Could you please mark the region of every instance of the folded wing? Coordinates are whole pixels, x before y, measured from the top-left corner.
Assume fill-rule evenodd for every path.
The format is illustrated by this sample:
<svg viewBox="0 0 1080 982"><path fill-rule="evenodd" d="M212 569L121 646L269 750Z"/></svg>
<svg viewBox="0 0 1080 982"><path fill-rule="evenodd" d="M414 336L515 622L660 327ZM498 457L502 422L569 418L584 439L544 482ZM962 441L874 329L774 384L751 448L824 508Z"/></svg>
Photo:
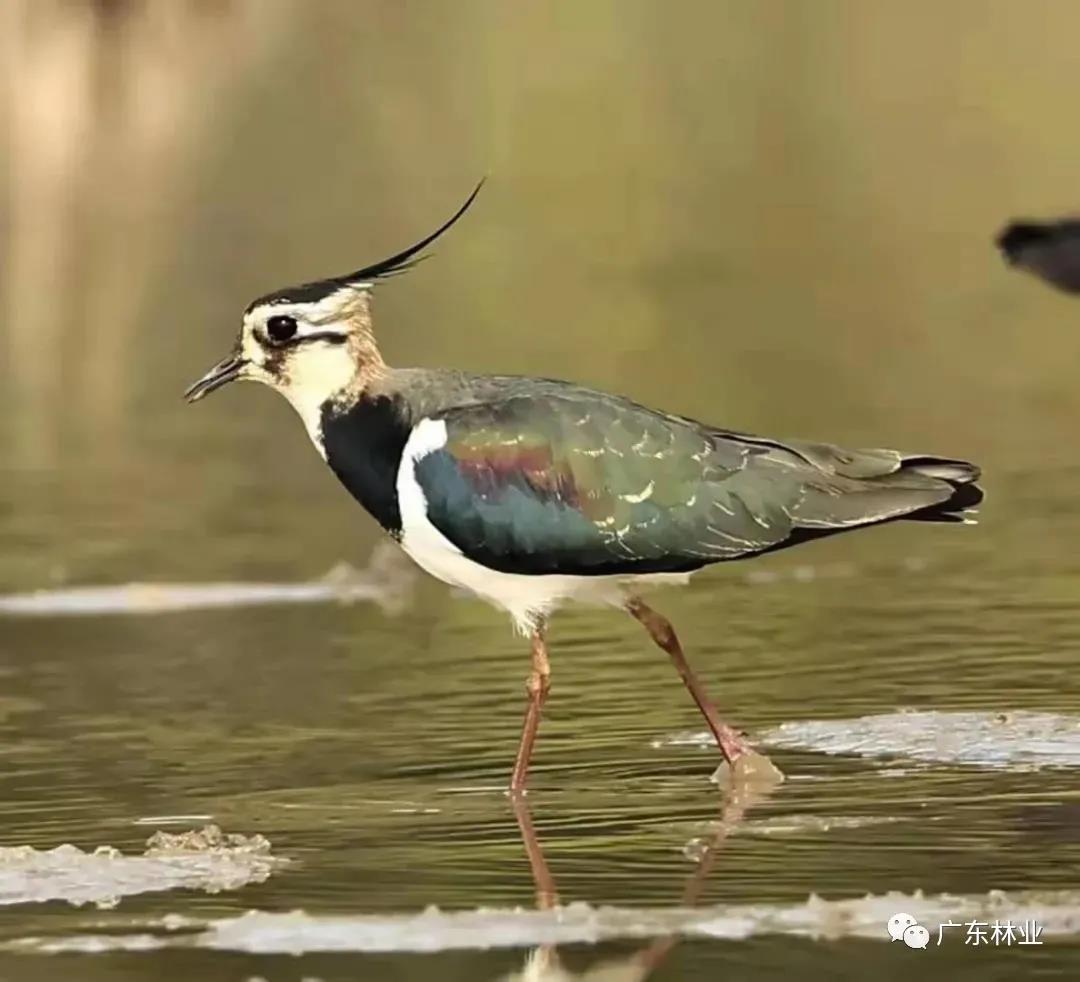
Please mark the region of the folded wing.
<svg viewBox="0 0 1080 982"><path fill-rule="evenodd" d="M564 394L525 395L453 409L438 416L447 426L446 444L415 461L415 474L426 500L429 520L468 557L500 571L534 574L619 575L689 571L713 562L736 559L855 527L902 517L958 520L957 512L979 500L976 468L966 462L880 450L845 451L830 445L774 441L711 428L609 397L593 398L583 389Z"/></svg>

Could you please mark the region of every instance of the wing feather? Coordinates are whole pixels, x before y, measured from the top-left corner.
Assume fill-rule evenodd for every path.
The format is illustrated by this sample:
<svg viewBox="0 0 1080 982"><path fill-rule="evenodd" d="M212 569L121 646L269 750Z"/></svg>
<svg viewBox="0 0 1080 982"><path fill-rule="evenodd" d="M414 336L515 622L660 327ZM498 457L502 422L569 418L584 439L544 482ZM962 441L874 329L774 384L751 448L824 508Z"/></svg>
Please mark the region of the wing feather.
<svg viewBox="0 0 1080 982"><path fill-rule="evenodd" d="M817 535L894 518L947 502L955 491L956 468L968 467L968 481L978 474L967 464L935 458L907 458L892 450L849 451L823 444L772 441L707 427L607 396L590 398L587 390L573 389L565 395L547 392L458 407L436 414L447 426L447 444L415 462L416 476L426 498L429 520L470 558L500 571L534 574L620 575L688 571L713 562L742 558Z"/></svg>

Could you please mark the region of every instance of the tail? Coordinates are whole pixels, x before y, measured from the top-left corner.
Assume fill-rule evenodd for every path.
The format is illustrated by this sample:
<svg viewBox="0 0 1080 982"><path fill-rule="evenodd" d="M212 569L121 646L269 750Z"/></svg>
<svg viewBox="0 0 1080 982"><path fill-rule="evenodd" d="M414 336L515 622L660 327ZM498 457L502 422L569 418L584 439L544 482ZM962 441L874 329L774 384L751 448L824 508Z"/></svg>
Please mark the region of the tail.
<svg viewBox="0 0 1080 982"><path fill-rule="evenodd" d="M762 548L746 551L746 555L761 554L858 528L904 520L947 523L974 523L966 513L983 500L983 492L977 483L981 469L968 461L922 454L909 454L882 448L847 449L829 444L800 441L781 441L716 430L713 437L751 448L752 457L745 470L774 495L769 519L784 532ZM746 480L747 495L760 514L770 503ZM745 496L741 487L736 497Z"/></svg>
<svg viewBox="0 0 1080 982"><path fill-rule="evenodd" d="M818 537L849 529L898 520L953 523L972 523L965 513L983 500L983 492L977 483L981 469L968 461L928 455L911 455L884 449L847 450L829 445L792 442L784 445L814 469L804 480L798 502L787 511L795 527L794 538L799 540Z"/></svg>
<svg viewBox="0 0 1080 982"><path fill-rule="evenodd" d="M976 482L980 476L980 469L975 465L965 461L929 456L903 457L898 474L906 472L942 481L952 488L951 496L940 502L912 512L903 517L908 520L933 522L972 523L971 519L965 516L964 512L977 506L984 499L984 492Z"/></svg>

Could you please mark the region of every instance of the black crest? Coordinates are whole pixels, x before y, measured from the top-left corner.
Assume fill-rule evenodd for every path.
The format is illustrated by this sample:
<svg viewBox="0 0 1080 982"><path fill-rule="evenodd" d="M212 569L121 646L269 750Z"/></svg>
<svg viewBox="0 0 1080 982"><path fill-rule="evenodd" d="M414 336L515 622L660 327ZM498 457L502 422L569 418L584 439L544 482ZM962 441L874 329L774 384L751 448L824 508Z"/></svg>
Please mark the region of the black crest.
<svg viewBox="0 0 1080 982"><path fill-rule="evenodd" d="M338 276L284 288L259 297L248 306L247 313L259 305L281 303L303 303L316 302L346 286L373 283L409 269L425 257L416 255L423 249L443 234L461 218L473 202L484 183L482 179L463 204L448 220L432 233L408 248L388 258L358 270Z"/></svg>

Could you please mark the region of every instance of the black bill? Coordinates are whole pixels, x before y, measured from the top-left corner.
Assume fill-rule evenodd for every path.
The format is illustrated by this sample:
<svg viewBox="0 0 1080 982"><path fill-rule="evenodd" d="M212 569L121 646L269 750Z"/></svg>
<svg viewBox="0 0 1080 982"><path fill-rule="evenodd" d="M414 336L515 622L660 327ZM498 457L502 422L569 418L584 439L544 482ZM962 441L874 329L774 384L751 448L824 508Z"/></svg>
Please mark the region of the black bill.
<svg viewBox="0 0 1080 982"><path fill-rule="evenodd" d="M216 365L201 378L186 390L183 397L189 402L195 402L211 392L239 378L246 362L240 355L233 354Z"/></svg>

